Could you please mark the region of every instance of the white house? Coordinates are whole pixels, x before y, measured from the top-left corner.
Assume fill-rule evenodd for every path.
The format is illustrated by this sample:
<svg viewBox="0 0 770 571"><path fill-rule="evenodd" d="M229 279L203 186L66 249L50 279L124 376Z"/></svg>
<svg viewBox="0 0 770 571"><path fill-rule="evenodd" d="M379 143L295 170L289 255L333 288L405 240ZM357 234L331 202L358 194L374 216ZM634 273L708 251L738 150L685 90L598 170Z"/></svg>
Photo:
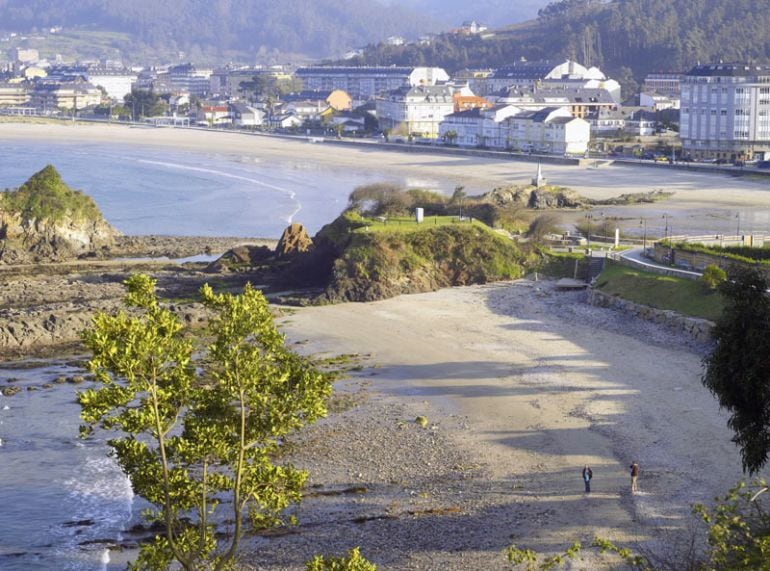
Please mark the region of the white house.
<svg viewBox="0 0 770 571"><path fill-rule="evenodd" d="M304 121L293 113L288 113L270 117L269 124L274 128L285 129L296 128L303 125Z"/></svg>
<svg viewBox="0 0 770 571"><path fill-rule="evenodd" d="M241 103L230 103L229 105L231 118L234 126L243 128L244 127L258 127L263 125L265 117L265 112L254 107Z"/></svg>
<svg viewBox="0 0 770 571"><path fill-rule="evenodd" d="M436 139L439 134L439 126L446 116L454 113L454 102L451 88L444 85L421 85L409 88L404 88L391 92L376 99L376 112L381 128L390 130L397 129L404 129L404 134L419 137Z"/></svg>

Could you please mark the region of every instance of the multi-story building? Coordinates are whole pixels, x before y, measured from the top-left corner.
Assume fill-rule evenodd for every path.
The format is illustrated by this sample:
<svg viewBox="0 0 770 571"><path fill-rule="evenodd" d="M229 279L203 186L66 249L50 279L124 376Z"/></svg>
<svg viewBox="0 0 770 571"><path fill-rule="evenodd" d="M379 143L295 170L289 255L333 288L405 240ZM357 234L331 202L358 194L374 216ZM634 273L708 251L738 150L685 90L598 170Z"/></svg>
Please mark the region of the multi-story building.
<svg viewBox="0 0 770 571"><path fill-rule="evenodd" d="M674 98L679 98L681 90L681 73L653 73L647 75L643 81L642 92L652 94L665 95Z"/></svg>
<svg viewBox="0 0 770 571"><path fill-rule="evenodd" d="M133 85L137 79L137 75L128 71L122 70L99 68L87 69L84 74L85 79L91 84L104 89L108 97L114 100L123 101L125 96L130 94Z"/></svg>
<svg viewBox="0 0 770 571"><path fill-rule="evenodd" d="M32 105L44 111L56 109L77 110L92 106L102 104L102 92L96 87L81 79L68 82L57 82L39 81L35 83L32 93Z"/></svg>
<svg viewBox="0 0 770 571"><path fill-rule="evenodd" d="M590 123L584 119L575 117L566 109L562 107L546 107L537 111L525 111L506 120L509 128L508 140L515 149L548 153L582 155L587 151L590 138Z"/></svg>
<svg viewBox="0 0 770 571"><path fill-rule="evenodd" d="M521 109L511 105L500 105L489 108L475 108L457 111L449 115L440 123L439 138L448 143L465 147L482 146L493 148L507 148L507 128L503 126L503 122L508 118L521 112Z"/></svg>
<svg viewBox="0 0 770 571"><path fill-rule="evenodd" d="M547 107L536 110L522 109L513 105L500 105L490 109L476 109L452 113L440 124L440 136L443 141L461 146L472 146L522 151L532 151L565 154L583 154L587 150L590 139L590 124L584 119L574 117L566 107Z"/></svg>
<svg viewBox="0 0 770 571"><path fill-rule="evenodd" d="M11 51L11 56L14 62L25 64L32 63L39 61L39 53L37 49L17 47Z"/></svg>
<svg viewBox="0 0 770 571"><path fill-rule="evenodd" d="M449 80L449 76L443 68L429 67L398 67L394 66L370 67L340 66L336 67L324 66L313 66L297 69L295 75L302 80L305 89L313 91L323 91L330 92L336 89L345 90L354 100L359 102L371 99L378 95L404 87L425 86L430 86Z"/></svg>
<svg viewBox="0 0 770 571"><path fill-rule="evenodd" d="M582 87L574 88L542 88L536 87L531 90L524 90L512 89L504 96L497 99L497 103L514 105L524 109L536 110L546 107L563 107L569 110L572 115L579 118L586 118L598 115L600 110L617 108L618 104L607 89Z"/></svg>
<svg viewBox="0 0 770 571"><path fill-rule="evenodd" d="M446 116L454 112L454 102L452 89L444 85L420 85L413 87L405 87L376 98L376 114L382 129L394 130L402 130L404 135L426 138L437 138L439 133L439 125Z"/></svg>
<svg viewBox="0 0 770 571"><path fill-rule="evenodd" d="M211 87L211 76L212 70L208 69L196 69L193 65L188 63L169 68L166 78L159 77L159 79L166 81L172 93L188 93L197 97L204 97L208 95Z"/></svg>
<svg viewBox="0 0 770 571"><path fill-rule="evenodd" d="M741 64L712 64L696 66L682 77L681 91L680 132L684 152L696 158L711 158L733 160L747 160L770 151L770 66Z"/></svg>
<svg viewBox="0 0 770 571"><path fill-rule="evenodd" d="M30 95L27 84L19 82L18 83L0 82L0 107L10 107L24 105L30 101Z"/></svg>

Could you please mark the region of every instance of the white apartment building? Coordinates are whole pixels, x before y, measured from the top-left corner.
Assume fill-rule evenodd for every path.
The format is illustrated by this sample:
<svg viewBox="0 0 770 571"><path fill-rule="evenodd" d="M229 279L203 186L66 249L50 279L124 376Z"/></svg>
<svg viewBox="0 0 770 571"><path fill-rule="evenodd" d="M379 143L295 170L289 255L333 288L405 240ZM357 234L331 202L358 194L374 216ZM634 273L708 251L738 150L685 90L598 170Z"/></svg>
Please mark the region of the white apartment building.
<svg viewBox="0 0 770 571"><path fill-rule="evenodd" d="M712 158L734 160L747 160L770 151L770 66L739 64L712 64L697 66L682 77L681 89L680 134L684 151L696 158Z"/></svg>
<svg viewBox="0 0 770 571"><path fill-rule="evenodd" d="M587 151L590 138L590 123L584 119L575 117L564 107L546 107L538 111L526 111L507 119L509 138L514 149L558 154L567 154L582 155Z"/></svg>
<svg viewBox="0 0 770 571"><path fill-rule="evenodd" d="M103 88L111 99L119 101L123 101L125 96L130 94L133 85L137 79L137 75L133 73L103 69L90 69L85 74L85 79L93 85Z"/></svg>
<svg viewBox="0 0 770 571"><path fill-rule="evenodd" d="M503 150L530 151L564 154L584 154L588 148L590 137L590 123L584 119L574 117L566 107L545 107L538 110L526 110L513 105L501 105L487 110L476 109L454 113L448 116L440 126L440 137L443 142L468 147L477 146Z"/></svg>
<svg viewBox="0 0 770 571"><path fill-rule="evenodd" d="M295 75L303 81L304 89L311 91L321 91L330 92L338 89L346 91L356 101L365 101L373 98L378 95L404 87L425 85L430 86L449 80L449 76L444 69L435 67L359 66L312 66L297 69Z"/></svg>
<svg viewBox="0 0 770 571"><path fill-rule="evenodd" d="M382 129L397 130L403 130L405 135L427 138L437 138L439 134L439 125L446 117L454 112L454 102L452 89L444 85L437 86L425 85L406 87L376 98L376 114Z"/></svg>
<svg viewBox="0 0 770 571"><path fill-rule="evenodd" d="M449 115L441 123L439 127L439 138L447 143L465 147L486 146L484 147L504 149L509 146L507 127L503 124L506 119L520 113L523 109L510 105L499 105L488 109L478 108L456 112Z"/></svg>

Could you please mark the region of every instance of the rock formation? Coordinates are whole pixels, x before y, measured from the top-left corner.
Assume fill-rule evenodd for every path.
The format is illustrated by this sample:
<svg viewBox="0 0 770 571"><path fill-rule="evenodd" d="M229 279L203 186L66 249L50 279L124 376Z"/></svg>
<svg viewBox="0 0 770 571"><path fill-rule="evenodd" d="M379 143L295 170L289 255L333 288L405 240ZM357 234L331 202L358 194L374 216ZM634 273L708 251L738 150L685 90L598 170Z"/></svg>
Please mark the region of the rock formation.
<svg viewBox="0 0 770 571"><path fill-rule="evenodd" d="M285 229L276 247L276 256L280 259L291 257L297 254L306 252L313 246L313 241L302 224L297 223L293 223Z"/></svg>
<svg viewBox="0 0 770 571"><path fill-rule="evenodd" d="M0 194L0 263L22 263L46 261L56 261L96 254L100 249L110 247L119 233L106 221L93 200L81 192L70 189L63 181L54 167L49 165L34 175L18 189L5 191Z"/></svg>

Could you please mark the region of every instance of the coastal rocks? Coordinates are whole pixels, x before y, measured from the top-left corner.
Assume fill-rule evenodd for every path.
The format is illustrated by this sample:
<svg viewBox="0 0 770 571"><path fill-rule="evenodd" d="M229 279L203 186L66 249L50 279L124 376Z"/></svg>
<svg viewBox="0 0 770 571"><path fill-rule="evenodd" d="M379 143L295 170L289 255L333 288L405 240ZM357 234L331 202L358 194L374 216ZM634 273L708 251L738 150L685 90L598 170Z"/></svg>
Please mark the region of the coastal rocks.
<svg viewBox="0 0 770 571"><path fill-rule="evenodd" d="M297 254L306 252L313 246L313 242L304 226L298 223L294 223L285 229L277 245L275 250L277 258L282 259L291 257Z"/></svg>
<svg viewBox="0 0 770 571"><path fill-rule="evenodd" d="M80 192L70 189L62 180L55 168L49 165L34 175L16 191L6 191L0 195L0 263L23 263L61 260L84 256L94 255L102 249L112 245L119 232L107 223L93 200Z"/></svg>
<svg viewBox="0 0 770 571"><path fill-rule="evenodd" d="M207 266L206 272L236 271L240 269L247 269L265 263L274 256L274 252L269 247L262 245L258 246L246 245L242 245L231 249L226 252L219 258Z"/></svg>
<svg viewBox="0 0 770 571"><path fill-rule="evenodd" d="M510 186L506 187L498 187L480 197L499 207L514 205L534 209L571 208L579 208L586 205L587 201L576 192L566 188L549 186L540 188L532 186Z"/></svg>

